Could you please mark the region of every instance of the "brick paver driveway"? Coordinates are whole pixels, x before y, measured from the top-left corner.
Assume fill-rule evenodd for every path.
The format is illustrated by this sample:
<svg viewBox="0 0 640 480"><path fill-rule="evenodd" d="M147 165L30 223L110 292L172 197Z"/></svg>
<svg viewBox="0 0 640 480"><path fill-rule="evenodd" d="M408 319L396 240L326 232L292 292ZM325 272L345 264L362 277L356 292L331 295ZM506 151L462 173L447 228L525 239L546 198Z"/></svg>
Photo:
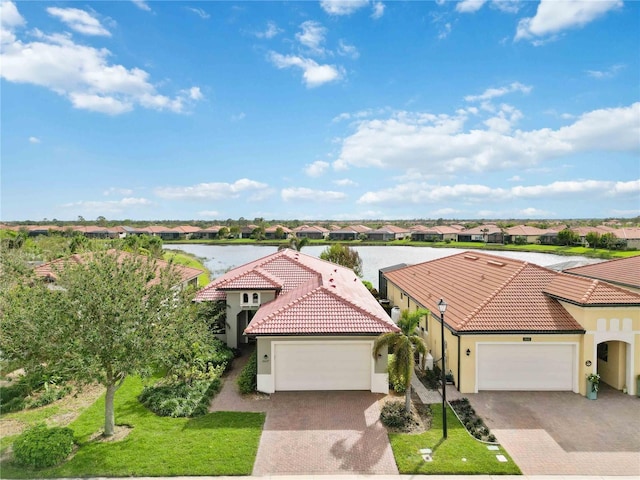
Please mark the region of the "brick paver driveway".
<svg viewBox="0 0 640 480"><path fill-rule="evenodd" d="M383 396L365 392L349 391L339 392L279 392L272 394L253 472L254 475L313 474L335 475L342 474L397 474L398 472L385 429L379 421L379 401Z"/></svg>
<svg viewBox="0 0 640 480"><path fill-rule="evenodd" d="M379 401L384 396L365 392L352 391L340 392L279 392L270 396L257 395L244 397L237 392L236 379L252 350L246 347L243 356L235 360L231 371L224 377L222 389L212 402L208 411L242 411L267 412L253 473L257 476L292 474L312 475L317 474L333 475L344 474L398 474L397 469L386 431L379 419L380 410Z"/></svg>
<svg viewBox="0 0 640 480"><path fill-rule="evenodd" d="M625 395L601 384L602 388L595 402L572 392L484 392L466 395L476 410L525 475L640 475L640 398Z"/></svg>

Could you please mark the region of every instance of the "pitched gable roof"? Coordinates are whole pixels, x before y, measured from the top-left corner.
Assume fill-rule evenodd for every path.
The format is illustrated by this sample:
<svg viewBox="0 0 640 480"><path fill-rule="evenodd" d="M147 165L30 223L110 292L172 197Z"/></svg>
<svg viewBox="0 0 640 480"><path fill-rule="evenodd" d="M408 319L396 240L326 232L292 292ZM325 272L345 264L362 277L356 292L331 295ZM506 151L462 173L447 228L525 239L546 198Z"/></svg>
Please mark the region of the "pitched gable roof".
<svg viewBox="0 0 640 480"><path fill-rule="evenodd" d="M398 330L386 312L366 288L352 270L290 249L285 249L229 271L196 294L196 301L200 301L220 298L220 292L248 289L269 289L278 292L275 299L260 306L246 330L246 334L265 335L346 334L382 333Z"/></svg>
<svg viewBox="0 0 640 480"><path fill-rule="evenodd" d="M598 263L571 268L563 271L569 274L602 280L617 284L634 288L640 288L640 255L630 257L617 259Z"/></svg>
<svg viewBox="0 0 640 480"><path fill-rule="evenodd" d="M602 281L583 278L559 273L545 289L545 293L566 301L577 304L587 306L602 306L606 305L619 306L636 305L640 306L640 294L632 292L623 288Z"/></svg>
<svg viewBox="0 0 640 480"><path fill-rule="evenodd" d="M399 287L423 306L437 313L437 302L443 297L449 305L445 315L445 322L452 330L463 333L500 331L551 332L584 331L581 325L554 299L544 293L544 289L558 273L549 269L518 260L481 253L462 252L454 255L395 270L385 273L385 277Z"/></svg>

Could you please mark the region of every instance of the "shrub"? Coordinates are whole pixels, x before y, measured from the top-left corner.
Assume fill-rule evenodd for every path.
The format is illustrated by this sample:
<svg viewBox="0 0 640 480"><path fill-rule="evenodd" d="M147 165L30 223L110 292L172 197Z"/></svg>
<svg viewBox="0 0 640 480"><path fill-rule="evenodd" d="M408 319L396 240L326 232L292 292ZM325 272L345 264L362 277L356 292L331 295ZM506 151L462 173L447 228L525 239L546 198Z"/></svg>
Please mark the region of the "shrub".
<svg viewBox="0 0 640 480"><path fill-rule="evenodd" d="M0 387L0 413L2 414L16 411L28 408L35 408L46 405L63 397L70 393L71 387L64 385L64 379L55 373L47 372L44 368L40 368L19 377L10 385Z"/></svg>
<svg viewBox="0 0 640 480"><path fill-rule="evenodd" d="M388 427L401 430L406 429L413 421L413 416L411 412L407 413L405 407L404 402L386 402L381 410L380 419L383 424Z"/></svg>
<svg viewBox="0 0 640 480"><path fill-rule="evenodd" d="M247 362L238 376L237 383L240 393L247 394L255 392L257 388L257 350L254 350Z"/></svg>
<svg viewBox="0 0 640 480"><path fill-rule="evenodd" d="M212 379L197 380L189 382L178 382L160 383L150 387L145 387L137 399L146 407L159 416L172 417L193 417L206 414L211 399L220 389L221 385L220 376L225 368L221 365L214 369L216 376Z"/></svg>
<svg viewBox="0 0 640 480"><path fill-rule="evenodd" d="M388 359L389 383L390 387L397 393L402 394L406 393L406 389L404 376L400 375L395 375L390 372L394 372L394 366L396 359L395 355L392 354L388 356Z"/></svg>
<svg viewBox="0 0 640 480"><path fill-rule="evenodd" d="M37 469L49 467L57 465L67 458L72 452L74 443L73 432L70 428L55 427L51 428L47 428L45 424L40 424L25 431L16 439L13 445L14 459L19 465Z"/></svg>

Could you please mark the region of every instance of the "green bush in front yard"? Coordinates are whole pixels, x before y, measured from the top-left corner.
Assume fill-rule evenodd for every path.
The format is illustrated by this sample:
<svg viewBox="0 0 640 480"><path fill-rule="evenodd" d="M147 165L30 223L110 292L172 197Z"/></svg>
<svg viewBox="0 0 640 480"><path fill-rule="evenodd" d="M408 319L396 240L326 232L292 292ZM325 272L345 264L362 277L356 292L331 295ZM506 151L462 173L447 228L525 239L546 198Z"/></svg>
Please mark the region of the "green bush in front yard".
<svg viewBox="0 0 640 480"><path fill-rule="evenodd" d="M384 404L381 410L380 419L383 424L388 427L399 430L405 429L413 420L412 412L406 412L406 410L404 402L390 401Z"/></svg>
<svg viewBox="0 0 640 480"><path fill-rule="evenodd" d="M224 364L212 369L213 378L209 378L190 382L179 382L159 383L150 387L145 387L139 397L141 403L159 416L174 417L193 417L206 414L211 398L220 391L221 385L220 377L224 369Z"/></svg>
<svg viewBox="0 0 640 480"><path fill-rule="evenodd" d="M56 427L48 428L44 424L40 424L29 429L20 434L13 444L13 450L15 462L19 465L26 467L38 469L54 466L60 463L70 455L73 449L74 441L73 431L69 428Z"/></svg>
<svg viewBox="0 0 640 480"><path fill-rule="evenodd" d="M247 394L255 392L257 388L257 350L254 351L249 358L246 364L238 376L237 383L240 393Z"/></svg>

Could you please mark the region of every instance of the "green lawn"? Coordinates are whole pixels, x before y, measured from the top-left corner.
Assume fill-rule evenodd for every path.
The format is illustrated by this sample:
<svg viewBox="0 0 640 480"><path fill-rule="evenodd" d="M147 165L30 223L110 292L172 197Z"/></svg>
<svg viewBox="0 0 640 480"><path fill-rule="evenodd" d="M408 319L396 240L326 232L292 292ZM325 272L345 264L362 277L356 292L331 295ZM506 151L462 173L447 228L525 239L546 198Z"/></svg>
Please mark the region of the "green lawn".
<svg viewBox="0 0 640 480"><path fill-rule="evenodd" d="M176 264L195 268L203 270L203 274L198 277L198 287L201 288L207 285L210 281L210 277L208 269L198 260L194 257L183 252L171 250L166 250L163 255L163 259L167 261L171 260Z"/></svg>
<svg viewBox="0 0 640 480"><path fill-rule="evenodd" d="M100 430L103 423L104 395L68 426L73 429L80 447L71 460L58 467L36 471L26 471L6 462L0 464L3 478L41 478L103 476L107 477L126 476L161 476L192 475L208 476L227 475L251 475L265 416L261 413L217 412L193 419L179 419L159 417L149 411L136 400L143 387L142 380L130 377L116 394L116 424L133 426L126 439L115 442L103 442L89 441L90 436Z"/></svg>
<svg viewBox="0 0 640 480"><path fill-rule="evenodd" d="M389 434L390 440L395 459L401 474L481 474L486 475L509 474L516 475L522 472L502 447L497 451L488 450L487 445L476 440L468 434L451 409L447 409L448 438L443 442L442 435L442 406L434 403L431 407L433 414L433 419L431 429L421 434ZM425 462L419 451L429 447L432 451L433 462ZM496 459L496 454L504 455L508 460L505 464L500 462Z"/></svg>

